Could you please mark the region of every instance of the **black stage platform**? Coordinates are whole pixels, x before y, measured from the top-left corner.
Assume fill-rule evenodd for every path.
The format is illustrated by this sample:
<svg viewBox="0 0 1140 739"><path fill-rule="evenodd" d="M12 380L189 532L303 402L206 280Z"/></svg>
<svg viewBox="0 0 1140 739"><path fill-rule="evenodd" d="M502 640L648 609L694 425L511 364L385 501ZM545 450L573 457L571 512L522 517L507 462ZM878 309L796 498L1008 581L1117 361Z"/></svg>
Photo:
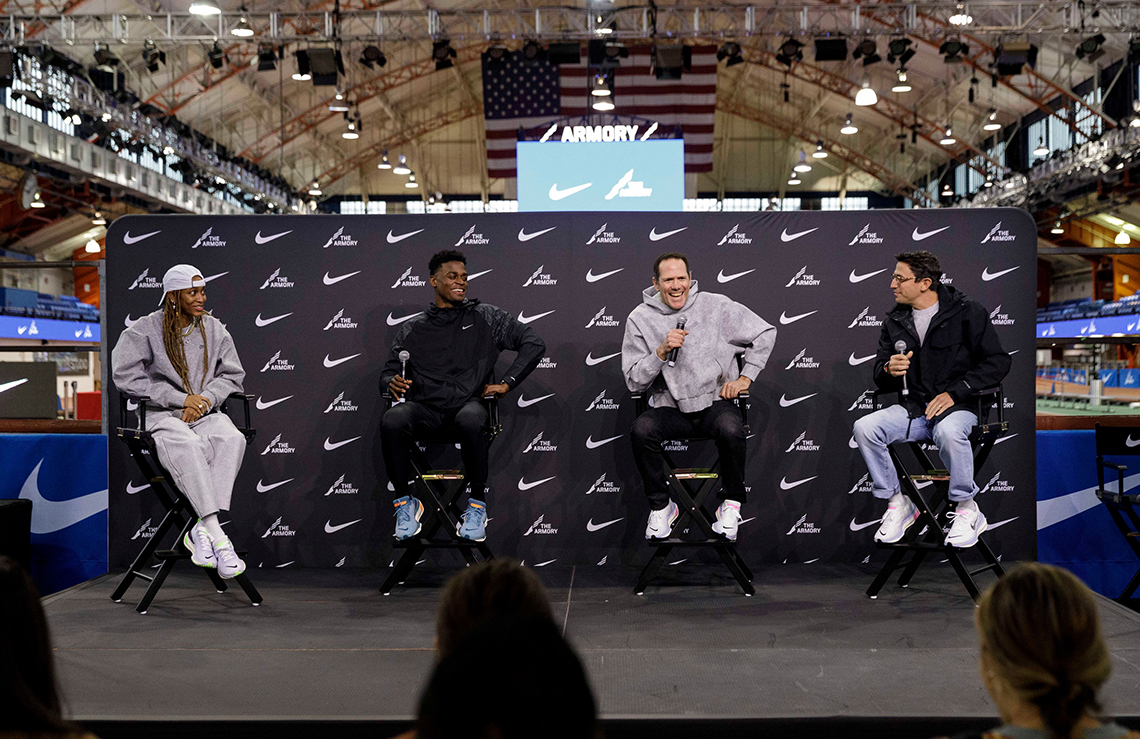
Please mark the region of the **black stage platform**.
<svg viewBox="0 0 1140 739"><path fill-rule="evenodd" d="M631 593L637 570L615 567L539 568L558 615L590 674L607 737L739 736L776 731L785 736L928 736L993 725L996 714L978 678L972 604L948 565L925 567L908 590L889 585L877 601L863 595L874 573L873 566L775 565L755 569L756 597L745 598L733 582L712 567L686 564L667 568L642 598ZM454 570L417 568L411 584L384 598L377 590L385 571L259 569L251 572L266 601L253 609L241 593L216 595L203 575L186 566L173 574L146 615L136 614L131 603L109 601L116 577L101 578L45 599L62 686L72 715L105 738L199 735L207 721L211 737L310 736L335 720L339 738L389 736L407 727L432 662L434 612L440 582ZM1116 669L1102 697L1108 711L1132 726L1140 715L1140 615L1102 598L1101 613Z"/></svg>

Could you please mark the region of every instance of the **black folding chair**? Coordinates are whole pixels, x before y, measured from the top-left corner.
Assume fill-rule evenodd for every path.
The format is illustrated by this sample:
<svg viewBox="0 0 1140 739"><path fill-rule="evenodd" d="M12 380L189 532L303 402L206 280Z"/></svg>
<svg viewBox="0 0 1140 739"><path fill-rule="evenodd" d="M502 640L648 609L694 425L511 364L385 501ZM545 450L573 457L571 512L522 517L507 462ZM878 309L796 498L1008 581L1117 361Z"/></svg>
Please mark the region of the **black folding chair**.
<svg viewBox="0 0 1140 739"><path fill-rule="evenodd" d="M403 583L427 549L454 549L460 553L468 565L492 559L493 555L486 542L476 542L459 536L457 526L462 513L456 502L467 486L466 476L462 470L446 469L433 469L427 454L419 445L456 444L458 440L449 434L415 440L408 451L413 472L413 481L424 509L420 533L407 539L394 541L393 547L404 551L381 586L381 593L388 596L396 585ZM502 428L499 420L498 401L495 396L484 396L482 400L487 411L486 440L489 447ZM382 394L390 409L394 400L388 391ZM436 537L442 527L447 537Z"/></svg>
<svg viewBox="0 0 1140 739"><path fill-rule="evenodd" d="M1140 504L1140 495L1126 493L1124 485L1124 476L1127 466L1105 460L1106 456L1120 457L1140 455L1140 427L1109 427L1096 423L1095 428L1095 441L1098 481L1099 485L1096 495L1105 505L1118 529L1136 556L1140 559L1140 520L1135 507ZM1118 596L1118 600L1132 600L1140 583L1140 568ZM1116 491L1105 489L1105 469L1117 472Z"/></svg>
<svg viewBox="0 0 1140 739"><path fill-rule="evenodd" d="M666 480L671 497L681 510L673 528L673 532L684 532L690 520L696 525L701 538L686 539L677 534L661 539L652 539L647 543L656 550L643 570L634 589L635 595L643 595L646 588L675 547L713 548L748 597L754 595L755 590L752 584L753 575L737 551L735 542L715 532L711 525L716 522L715 511L710 512L704 504L719 483L720 458L709 468L677 468L667 452L662 452L667 474ZM748 423L749 394L746 390L732 401L740 411L746 435L751 432ZM632 393L638 417L649 409L648 400L645 393ZM678 439L670 441L704 441L712 439L706 436L692 436L687 439Z"/></svg>
<svg viewBox="0 0 1140 739"><path fill-rule="evenodd" d="M891 554L866 592L873 600L896 569L903 569L897 584L906 588L926 557L936 551L945 555L972 598L976 600L981 592L973 576L991 570L999 577L1006 572L986 542L980 538L974 547L988 564L969 571L959 556L963 549L945 544L945 535L950 523L949 514L954 508L949 499L949 471L934 466L919 441L893 443L887 447L898 474L901 490L918 508L920 516L898 543L876 543L877 548L892 550ZM976 413L979 423L972 431L969 438L973 452L975 477L979 474L997 440L1008 432L1008 424L1004 419L1004 395L1001 385L979 391L976 397ZM908 472L898 450L904 444L909 446L922 470L919 474ZM934 494L928 503L918 487L919 482L933 482ZM882 396L897 395L897 391L878 391L873 394L874 404L878 410ZM989 421L990 409L997 406L997 421ZM908 552L913 552L911 559L903 561Z"/></svg>
<svg viewBox="0 0 1140 739"><path fill-rule="evenodd" d="M150 484L150 488L166 512L154 534L142 548L111 595L113 602L119 602L137 577L151 582L136 608L140 614L145 614L169 574L179 560L189 559L191 555L183 540L198 519L188 498L175 484L172 477L160 461L152 432L147 429L146 422L148 396L120 395L120 418L124 426L117 428L117 435L126 443L132 457ZM257 432L250 427L250 395L234 393L215 412L227 413L229 400L241 400L244 410L244 426L237 426L245 437L248 446ZM234 578L255 606L261 605L263 599L246 574L242 573ZM198 568L205 572L219 593L227 591L227 585L214 568ZM157 549L171 530L178 530L173 549ZM136 425L130 427L128 402L137 403ZM144 571L151 567L152 559L160 562L157 570L152 576Z"/></svg>

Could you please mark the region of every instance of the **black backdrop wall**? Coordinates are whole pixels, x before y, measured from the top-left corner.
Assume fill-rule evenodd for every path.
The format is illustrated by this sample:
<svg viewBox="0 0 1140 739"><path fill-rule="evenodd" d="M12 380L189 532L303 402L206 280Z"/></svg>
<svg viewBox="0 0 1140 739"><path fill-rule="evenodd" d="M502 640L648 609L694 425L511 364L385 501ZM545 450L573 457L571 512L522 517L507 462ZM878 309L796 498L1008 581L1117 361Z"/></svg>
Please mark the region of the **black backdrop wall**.
<svg viewBox="0 0 1140 739"><path fill-rule="evenodd" d="M115 221L108 236L108 341L113 345L124 325L157 308L163 272L176 263L192 263L210 279L208 308L229 327L247 372L246 391L258 396L253 418L258 433L237 480L230 529L252 566L385 566L391 561L392 506L379 450L379 374L397 325L432 301L426 262L436 250L455 247L467 253L471 295L529 321L549 345L541 367L501 404L504 432L493 445L489 537L495 551L538 565L552 561L592 565L644 559L643 534L647 507L629 449L628 432L635 415L621 376L620 349L625 320L650 282L653 259L664 250L687 252L699 290L727 293L779 328L769 364L752 387L752 426L747 477L750 490L739 547L750 562L862 561L874 552L871 523L882 513L851 435L852 422L870 409L871 366L882 318L894 304L888 285L896 252L926 248L940 256L948 281L988 307L1014 366L1005 386L1011 431L979 476L994 551L1016 559L1035 556L1033 365L1036 228L1024 211L948 209L862 212L551 214L265 217L131 216ZM111 438L110 562L124 565L162 517L121 444ZM694 446L680 457L711 462L710 449ZM445 448L440 466L458 466L458 452ZM117 395L112 395L112 426L117 425Z"/></svg>

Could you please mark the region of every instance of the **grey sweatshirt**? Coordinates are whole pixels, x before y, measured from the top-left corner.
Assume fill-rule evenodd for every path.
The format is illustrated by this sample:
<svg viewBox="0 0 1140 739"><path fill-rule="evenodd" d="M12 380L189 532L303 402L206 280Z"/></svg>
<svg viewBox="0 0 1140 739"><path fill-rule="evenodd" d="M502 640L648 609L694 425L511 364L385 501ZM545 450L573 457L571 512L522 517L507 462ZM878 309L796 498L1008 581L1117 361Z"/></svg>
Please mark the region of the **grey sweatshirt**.
<svg viewBox="0 0 1140 739"><path fill-rule="evenodd" d="M696 412L708 407L718 398L722 383L735 380L742 375L754 381L765 365L774 345L777 330L745 306L719 294L698 292L697 282L693 280L686 304L679 310L674 310L661 301L654 286L644 290L642 303L631 312L626 323L622 351L622 366L628 388L635 392L649 389L653 407L674 407L684 412ZM686 320L685 330L689 332L674 368L659 359L655 351L683 315ZM735 355L744 352L744 369L739 372Z"/></svg>
<svg viewBox="0 0 1140 739"><path fill-rule="evenodd" d="M112 352L113 382L120 391L137 396L149 396L148 407L181 410L188 393L182 388L182 382L169 359L163 341L161 309L141 318L121 334ZM241 392L245 373L230 335L220 321L209 315L203 317L208 348L209 369L203 374L203 348L201 332L195 327L183 339L192 390L208 399L212 409L234 392Z"/></svg>

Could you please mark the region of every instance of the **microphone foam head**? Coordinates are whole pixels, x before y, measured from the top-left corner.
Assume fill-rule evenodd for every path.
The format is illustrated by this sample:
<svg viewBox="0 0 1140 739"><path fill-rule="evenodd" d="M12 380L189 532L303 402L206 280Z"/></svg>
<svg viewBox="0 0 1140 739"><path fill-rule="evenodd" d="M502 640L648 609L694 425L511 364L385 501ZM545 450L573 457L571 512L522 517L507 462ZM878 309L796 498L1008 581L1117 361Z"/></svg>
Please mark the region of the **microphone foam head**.
<svg viewBox="0 0 1140 739"><path fill-rule="evenodd" d="M895 342L894 347L897 353L903 354L906 350L907 346L906 341L900 340Z"/></svg>
<svg viewBox="0 0 1140 739"><path fill-rule="evenodd" d="M399 361L405 362L410 359L410 353L406 350L401 350L398 355Z"/></svg>

